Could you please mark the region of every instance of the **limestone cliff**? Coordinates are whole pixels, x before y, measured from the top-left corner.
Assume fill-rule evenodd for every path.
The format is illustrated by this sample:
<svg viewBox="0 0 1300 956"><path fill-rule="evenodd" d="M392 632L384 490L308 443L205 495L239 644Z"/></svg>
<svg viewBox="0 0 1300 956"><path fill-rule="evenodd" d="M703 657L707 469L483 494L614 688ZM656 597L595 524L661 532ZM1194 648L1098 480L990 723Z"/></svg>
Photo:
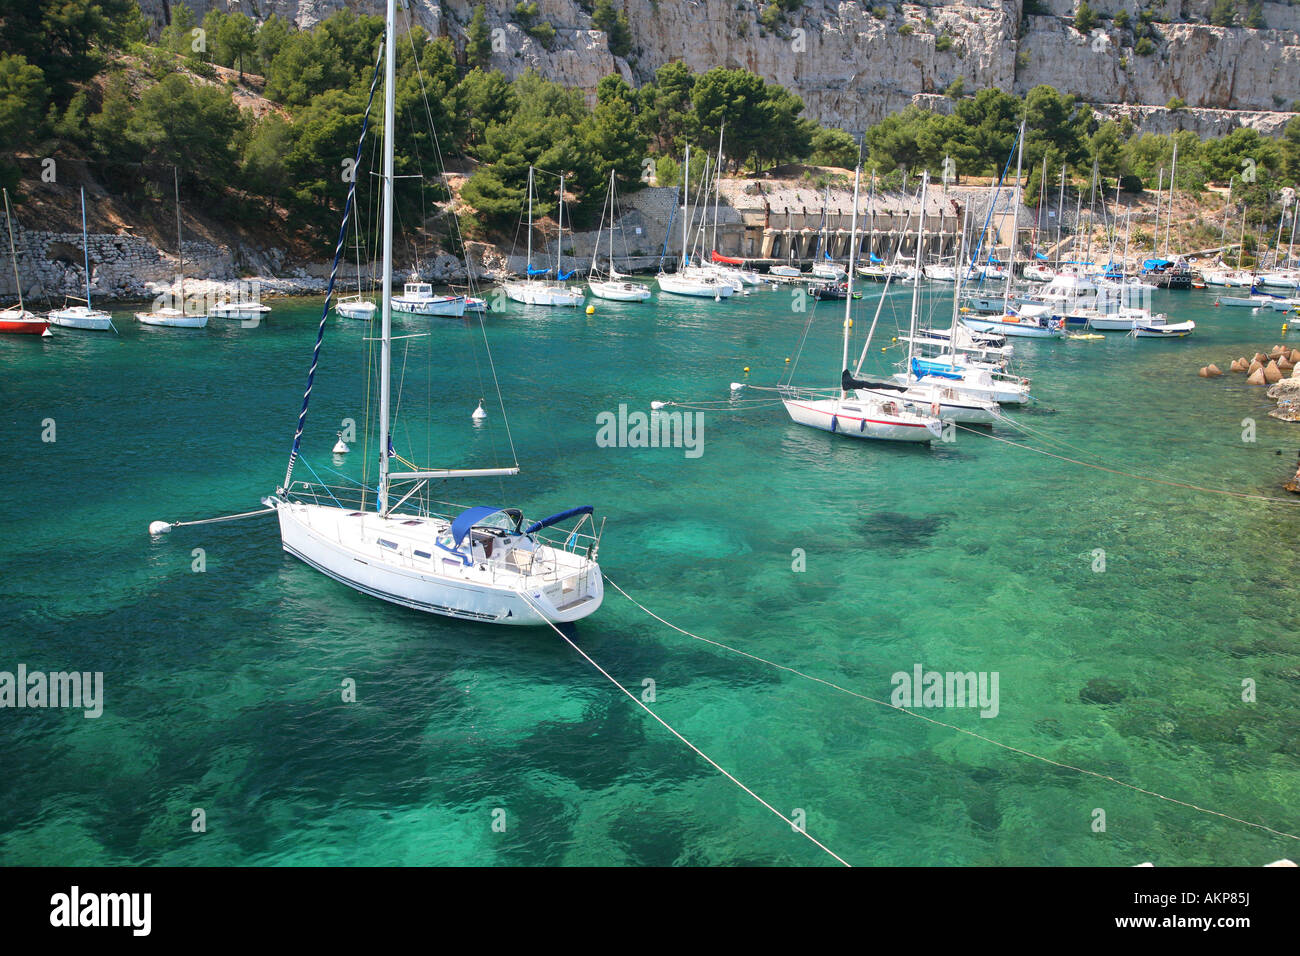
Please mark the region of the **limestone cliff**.
<svg viewBox="0 0 1300 956"><path fill-rule="evenodd" d="M1152 132L1185 127L1210 136L1244 124L1275 133L1289 118L1300 89L1300 6L1262 3L1266 30L1207 25L1212 0L1168 0L1143 6L1132 0L1098 0L1090 5L1101 17L1086 37L1074 28L1075 0L1039 0L1035 3L970 0L954 3L880 3L851 0L807 0L772 30L761 25L762 0L614 0L628 16L634 42L626 59L611 55L605 34L591 28L590 0L537 0L540 16L558 31L548 49L511 18L515 0L483 0L495 42L494 65L512 76L530 67L564 84L592 90L601 77L617 71L633 82L644 82L663 64L678 57L699 72L715 66L744 67L799 92L816 120L856 132L923 95L940 93L959 78L969 90L989 86L1023 92L1042 82L1081 97L1105 113L1126 113ZM200 16L213 6L265 17L273 13L307 28L345 5L358 12L381 13L384 0L190 0ZM462 46L475 0L408 0L412 20ZM1147 7L1169 22L1151 24L1151 53L1138 54L1132 26L1117 28L1112 16L1125 9L1132 24ZM169 19L172 0L142 0L142 7L159 25ZM1177 96L1189 107L1173 114L1163 107Z"/></svg>

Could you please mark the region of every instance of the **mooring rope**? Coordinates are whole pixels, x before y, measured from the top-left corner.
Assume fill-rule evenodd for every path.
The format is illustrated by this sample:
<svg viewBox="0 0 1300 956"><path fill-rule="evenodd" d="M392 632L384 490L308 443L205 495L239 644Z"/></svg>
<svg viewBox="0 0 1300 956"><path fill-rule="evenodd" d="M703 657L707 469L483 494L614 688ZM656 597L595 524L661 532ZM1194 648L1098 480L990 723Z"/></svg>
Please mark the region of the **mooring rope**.
<svg viewBox="0 0 1300 956"><path fill-rule="evenodd" d="M1125 788L1177 805L1267 832L1278 836L1300 841L1300 836L1175 798L1123 781L1109 775L1064 763L993 739L975 732L847 688L826 679L812 675L717 641L695 634L664 619L638 602L606 575L604 580L641 611L670 628L688 637L825 686L853 697L880 705L932 724L969 736L1005 750L1064 769L1113 783Z"/></svg>
<svg viewBox="0 0 1300 956"><path fill-rule="evenodd" d="M572 648L630 699L639 706L656 721L738 787L767 809L842 865L848 867L849 863L814 837L803 827L787 817L724 768L669 724L602 667L550 620L526 593L520 592L526 603Z"/></svg>
<svg viewBox="0 0 1300 956"><path fill-rule="evenodd" d="M955 428L1041 455L1065 462L1140 481L1214 494L1240 499L1283 504L1294 506L1300 504L1300 498L1286 498L1214 488L1162 478L1137 474L1094 463L1084 461L1037 448L983 431L954 423Z"/></svg>

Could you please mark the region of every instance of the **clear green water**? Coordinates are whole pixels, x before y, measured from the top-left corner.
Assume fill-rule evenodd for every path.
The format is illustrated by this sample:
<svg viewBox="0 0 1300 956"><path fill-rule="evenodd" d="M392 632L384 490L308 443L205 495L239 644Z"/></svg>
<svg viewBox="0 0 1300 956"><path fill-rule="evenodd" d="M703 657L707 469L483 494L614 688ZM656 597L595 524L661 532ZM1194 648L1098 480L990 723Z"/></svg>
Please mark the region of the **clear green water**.
<svg viewBox="0 0 1300 956"><path fill-rule="evenodd" d="M833 862L675 741L548 630L494 628L420 615L354 594L282 554L269 518L146 536L147 523L248 510L281 481L308 363L320 300L280 300L263 328L216 320L206 332L140 328L120 313L121 336L63 331L52 342L0 336L4 463L0 668L103 670L107 710L95 721L70 711L0 711L0 862L8 864L825 864ZM952 709L927 713L995 739L1284 831L1300 831L1300 654L1294 634L1296 509L1148 484L1073 466L970 434L928 450L853 441L792 425L779 407L738 407L705 414L703 457L688 461L679 449L598 449L595 414L657 400L726 400L730 381L775 382L804 325L786 292L762 292L725 304L668 299L657 308L599 303L597 314L522 309L487 320L524 474L451 488L456 501L523 506L533 516L588 502L609 519L600 559L608 576L657 613L686 628L886 700L896 670L999 671L1000 715ZM1296 853L1295 842L1059 769L710 648L657 625L609 589L604 608L577 628L575 640L630 689L655 680L658 713L778 809L805 811L809 831L853 864L1258 864ZM1219 309L1202 293L1157 293L1156 305L1201 323L1193 340L1016 343L1041 405L1023 420L1109 466L1220 488L1274 493L1294 463L1300 430L1265 417L1269 402L1235 376L1205 382L1194 369L1278 342L1282 317ZM410 346L397 448L422 464L484 465L508 462L500 412L476 430L468 415L488 388L470 327L445 319ZM319 470L343 416L364 419L366 329L331 318L304 450ZM839 305L818 313L797 380L829 385L839 368ZM1099 678L1121 686L1122 700L1084 702L1079 692ZM1240 441L1246 416L1258 420L1258 442ZM193 808L206 810L207 833L190 832ZM1257 682L1258 703L1240 702L1244 678ZM364 453L358 444L342 470L359 475ZM343 679L356 680L359 702L341 701ZM56 420L57 442L40 441L44 418ZM207 571L192 572L192 548L205 549ZM792 572L792 549L806 550L807 571ZM1106 811L1106 832L1092 832L1093 809ZM1106 550L1106 572L1091 571L1095 548Z"/></svg>

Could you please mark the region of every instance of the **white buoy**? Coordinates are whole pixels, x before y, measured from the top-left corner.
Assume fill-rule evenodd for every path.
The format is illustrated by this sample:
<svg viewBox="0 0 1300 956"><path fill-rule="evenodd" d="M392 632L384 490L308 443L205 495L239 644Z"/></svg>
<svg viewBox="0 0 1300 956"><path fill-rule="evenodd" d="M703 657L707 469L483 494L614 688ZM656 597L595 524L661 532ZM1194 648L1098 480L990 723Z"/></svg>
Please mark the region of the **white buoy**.
<svg viewBox="0 0 1300 956"><path fill-rule="evenodd" d="M481 421L487 418L487 414L483 406L482 399L478 405L478 406L471 416L474 421Z"/></svg>
<svg viewBox="0 0 1300 956"><path fill-rule="evenodd" d="M731 382L730 387L731 391L735 392L743 389L747 386L745 383Z"/></svg>
<svg viewBox="0 0 1300 956"><path fill-rule="evenodd" d="M653 401L649 404L652 410L660 410L665 407L666 402L660 401Z"/></svg>
<svg viewBox="0 0 1300 956"><path fill-rule="evenodd" d="M338 439L332 451L337 455L343 455L348 454L350 450L348 446L342 438L341 431L337 435Z"/></svg>
<svg viewBox="0 0 1300 956"><path fill-rule="evenodd" d="M150 523L149 528L149 535L155 535L169 533L171 529L171 525L163 521L155 521Z"/></svg>

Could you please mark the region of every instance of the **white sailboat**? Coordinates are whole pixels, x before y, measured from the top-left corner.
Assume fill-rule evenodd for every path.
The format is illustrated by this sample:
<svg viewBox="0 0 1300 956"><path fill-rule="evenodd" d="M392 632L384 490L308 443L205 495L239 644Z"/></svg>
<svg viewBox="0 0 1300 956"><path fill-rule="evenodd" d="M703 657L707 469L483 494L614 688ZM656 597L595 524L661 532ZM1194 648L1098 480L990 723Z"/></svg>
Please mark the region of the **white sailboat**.
<svg viewBox="0 0 1300 956"><path fill-rule="evenodd" d="M44 336L50 336L47 320L26 309L23 302L22 287L13 235L12 223L9 206L7 188L4 188L3 195L10 254L13 265L18 302L16 306L11 306L0 310L0 333L13 334L34 334Z"/></svg>
<svg viewBox="0 0 1300 956"><path fill-rule="evenodd" d="M329 577L357 591L415 610L495 624L530 625L576 621L596 611L603 598L603 579L596 561L600 535L589 507L574 508L527 525L518 510L491 506L472 507L453 515L436 514L414 505L430 481L518 474L518 468L390 470L393 458L390 420L392 337L393 156L396 0L387 0L384 52L384 78L381 346L379 373L379 475L373 510L341 503L331 491L291 478L299 450L328 304L323 318L284 484L264 502L277 511L282 549ZM573 517L580 520L575 528L551 539L545 531ZM589 533L580 533L590 521Z"/></svg>
<svg viewBox="0 0 1300 956"><path fill-rule="evenodd" d="M600 248L598 231L588 278L588 288L593 296L611 301L638 302L647 301L651 296L651 290L643 284L626 281L627 277L618 272L614 264L614 250L613 227L616 216L615 181L615 171L611 170L609 188L606 203L609 210L609 268L604 279L596 269ZM604 218L602 210L602 226Z"/></svg>
<svg viewBox="0 0 1300 956"><path fill-rule="evenodd" d="M355 209L353 215L356 255L357 293L341 297L337 300L334 307L336 314L345 318L364 321L372 320L377 310L376 303L364 297L362 291L361 255L362 250L359 227L359 217L355 217ZM373 281L373 264L371 271Z"/></svg>
<svg viewBox="0 0 1300 956"><path fill-rule="evenodd" d="M70 306L48 313L50 323L62 327L86 330L107 330L116 331L110 314L102 310L94 309L91 303L91 278L89 260L84 187L81 187L81 207L83 231L83 249L86 285L85 305Z"/></svg>
<svg viewBox="0 0 1300 956"><path fill-rule="evenodd" d="M135 319L144 325L181 328L205 328L209 317L204 313L193 314L185 312L184 275L184 266L178 179L178 172L174 166L174 191L176 207L179 291L177 300L182 308L168 307L160 307L148 312L135 312Z"/></svg>
<svg viewBox="0 0 1300 956"><path fill-rule="evenodd" d="M856 219L861 168L859 164L855 170L848 284L843 325L842 375L839 387L833 390L804 389L782 386L780 394L787 412L796 423L857 438L926 443L942 437L942 420L931 410L905 407L903 399L881 391L858 390L858 383L853 380L848 370L850 330L851 326L853 262L856 250ZM924 201L925 184L921 193Z"/></svg>
<svg viewBox="0 0 1300 956"><path fill-rule="evenodd" d="M685 150L682 193L682 256L676 273L660 272L656 277L656 281L662 291L681 296L711 299L718 301L731 296L735 290L731 284L707 272L691 269L689 259L689 231L691 215L689 209L689 184L690 148L688 143Z"/></svg>
<svg viewBox="0 0 1300 956"><path fill-rule="evenodd" d="M528 176L528 211L526 277L521 280L511 280L503 284L504 291L511 300L525 305L576 307L582 304L584 297L580 289L570 287L563 282L566 277L562 269L564 181L564 175L560 177L558 210L557 215L559 237L557 241L556 279L551 281L533 277L547 275L551 270L533 270L531 259L534 176L534 169L530 165Z"/></svg>

